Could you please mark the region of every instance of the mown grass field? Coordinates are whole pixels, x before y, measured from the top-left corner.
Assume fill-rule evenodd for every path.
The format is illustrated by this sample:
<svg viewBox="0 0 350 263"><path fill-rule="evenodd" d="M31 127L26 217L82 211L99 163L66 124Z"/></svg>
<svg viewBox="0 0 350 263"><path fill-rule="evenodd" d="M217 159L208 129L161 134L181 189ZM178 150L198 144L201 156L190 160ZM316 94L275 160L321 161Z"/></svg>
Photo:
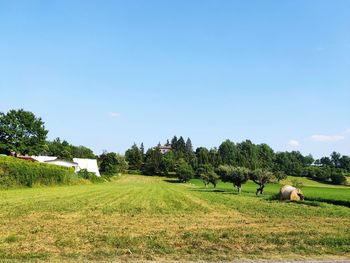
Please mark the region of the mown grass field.
<svg viewBox="0 0 350 263"><path fill-rule="evenodd" d="M158 177L134 176L123 176L115 182L92 185L69 186L8 190L0 190L0 259L9 261L32 260L61 261L104 260L207 260L211 261L245 259L344 259L350 257L350 208L343 205L336 205L312 200L326 196L346 201L350 200L350 188L318 185L304 186L306 197L315 195L302 203L282 202L269 198L279 190L279 185L269 185L266 189L266 195L258 197L254 195L256 187L251 181L245 184L241 196L235 193L231 185L220 183L215 191L211 188L205 189L199 180L194 180L189 184L180 184Z"/></svg>

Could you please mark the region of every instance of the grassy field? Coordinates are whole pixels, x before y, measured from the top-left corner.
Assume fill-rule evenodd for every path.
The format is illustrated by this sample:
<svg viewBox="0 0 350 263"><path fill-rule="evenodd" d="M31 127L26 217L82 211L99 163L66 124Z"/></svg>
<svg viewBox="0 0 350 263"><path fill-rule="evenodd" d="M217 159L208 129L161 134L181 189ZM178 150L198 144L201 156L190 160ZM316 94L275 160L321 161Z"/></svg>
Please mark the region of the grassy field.
<svg viewBox="0 0 350 263"><path fill-rule="evenodd" d="M208 260L212 261L242 259L342 259L350 257L350 208L317 201L325 197L337 200L350 200L350 188L329 186L312 182L303 189L308 199L303 203L281 202L270 198L279 190L279 185L268 185L264 196L254 197L256 186L250 182L245 185L241 195L235 194L231 185L220 183L215 191L211 188L205 189L199 180L194 180L189 184L179 184L162 177L123 176L115 182L92 185L69 186L8 190L0 191L0 259L9 261L32 260L62 261L87 260Z"/></svg>

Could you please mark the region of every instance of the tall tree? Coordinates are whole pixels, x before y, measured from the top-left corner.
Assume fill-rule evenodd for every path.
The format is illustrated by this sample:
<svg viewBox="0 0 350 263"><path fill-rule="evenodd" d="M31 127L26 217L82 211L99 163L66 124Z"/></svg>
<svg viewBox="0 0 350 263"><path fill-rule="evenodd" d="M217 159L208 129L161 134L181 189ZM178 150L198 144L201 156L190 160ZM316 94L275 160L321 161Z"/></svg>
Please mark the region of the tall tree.
<svg viewBox="0 0 350 263"><path fill-rule="evenodd" d="M237 156L236 146L235 145L232 141L228 140L225 140L219 147L219 154L221 158L223 164L233 165L237 163L236 162L235 160Z"/></svg>
<svg viewBox="0 0 350 263"><path fill-rule="evenodd" d="M187 138L185 145L185 150L187 155L191 155L193 152L193 148L192 143L190 138Z"/></svg>
<svg viewBox="0 0 350 263"><path fill-rule="evenodd" d="M196 149L196 154L198 166L199 165L209 164L209 152L207 148L203 147L200 147Z"/></svg>
<svg viewBox="0 0 350 263"><path fill-rule="evenodd" d="M340 164L341 154L334 151L335 152L332 152L331 156L331 160L332 164L335 168L339 168L340 166Z"/></svg>
<svg viewBox="0 0 350 263"><path fill-rule="evenodd" d="M44 148L46 141L46 137L48 132L45 128L44 123L41 118L37 118L32 112L21 110L11 110L5 114L6 113L0 113L0 151L7 153L13 152L23 154L37 154L44 150Z"/></svg>
<svg viewBox="0 0 350 263"><path fill-rule="evenodd" d="M142 150L138 148L138 147L135 142L132 147L125 152L125 158L129 165L130 169L135 170L140 170L142 166Z"/></svg>
<svg viewBox="0 0 350 263"><path fill-rule="evenodd" d="M163 156L158 147L150 149L146 152L145 159L145 160L143 168L143 172L147 175L160 175L162 170L161 169L162 158Z"/></svg>
<svg viewBox="0 0 350 263"><path fill-rule="evenodd" d="M221 158L219 154L218 150L215 146L214 148L210 149L209 154L209 162L213 167L217 167L222 163Z"/></svg>
<svg viewBox="0 0 350 263"><path fill-rule="evenodd" d="M174 151L178 150L177 149L177 140L178 142L177 136L174 136L171 141L171 146Z"/></svg>
<svg viewBox="0 0 350 263"><path fill-rule="evenodd" d="M120 155L113 152L107 153L109 152L105 152L99 157L100 165L100 169L102 173L108 176L112 176L118 173L122 173L126 171L128 169L128 165L124 157Z"/></svg>
<svg viewBox="0 0 350 263"><path fill-rule="evenodd" d="M186 144L182 136L181 135L177 142L177 151L181 153L186 153Z"/></svg>

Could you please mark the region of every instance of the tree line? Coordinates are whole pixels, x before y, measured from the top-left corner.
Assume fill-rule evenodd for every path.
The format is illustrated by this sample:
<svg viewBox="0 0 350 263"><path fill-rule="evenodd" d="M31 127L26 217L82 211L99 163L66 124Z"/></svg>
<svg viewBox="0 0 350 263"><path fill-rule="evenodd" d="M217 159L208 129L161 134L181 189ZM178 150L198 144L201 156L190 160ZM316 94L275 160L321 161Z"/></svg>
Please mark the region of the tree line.
<svg viewBox="0 0 350 263"><path fill-rule="evenodd" d="M148 175L161 175L168 176L176 173L181 181L186 181L195 176L203 178L206 185L211 181L214 182L216 177L220 178L224 181L229 181L234 173L237 178L231 180L235 180L240 177L242 182L247 178L251 179L263 188L264 181L271 181L273 177L277 181L283 180L288 175L309 177L316 180L336 184L344 184L350 172L350 157L334 152L328 157L323 157L316 160L310 155L305 156L298 151L275 152L271 147L266 144L255 144L248 140L237 143L227 140L221 143L218 148L216 147L209 149L202 147L198 147L194 151L190 137L185 141L183 137L174 136L171 141L167 140L167 144L171 146L171 151L164 154L160 151L159 146L149 149L145 152L143 144L139 147L135 144L125 152L125 157L130 169L132 173L140 173ZM264 174L268 178L262 179ZM237 185L239 189L239 183Z"/></svg>
<svg viewBox="0 0 350 263"><path fill-rule="evenodd" d="M98 156L94 154L92 150L84 146L75 146L59 138L52 141L47 140L48 131L45 127L44 122L30 111L21 110L11 110L6 113L0 112L0 153L6 154L15 153L34 155L47 155L56 156L61 159L70 160L74 158L97 158L101 172L107 175L111 175L129 170L130 173L136 173L150 175L178 176L179 180L185 182L195 176L202 178L204 183L216 185L217 180L230 181L239 189L246 179L251 179L258 184L262 193L264 183L273 179L278 181L283 179L288 175L309 177L319 181L337 184L344 184L347 176L350 172L350 157L334 152L328 157L323 157L316 160L310 155L305 156L298 151L286 152L276 152L266 144L255 144L248 140L237 143L227 140L223 142L217 147L212 148L200 147L193 149L192 140L188 138L174 136L171 140L167 140L166 145L170 146L171 150L165 154L160 151L160 145L151 148L146 151L143 144L139 146L135 144L122 155L111 152L104 152Z"/></svg>

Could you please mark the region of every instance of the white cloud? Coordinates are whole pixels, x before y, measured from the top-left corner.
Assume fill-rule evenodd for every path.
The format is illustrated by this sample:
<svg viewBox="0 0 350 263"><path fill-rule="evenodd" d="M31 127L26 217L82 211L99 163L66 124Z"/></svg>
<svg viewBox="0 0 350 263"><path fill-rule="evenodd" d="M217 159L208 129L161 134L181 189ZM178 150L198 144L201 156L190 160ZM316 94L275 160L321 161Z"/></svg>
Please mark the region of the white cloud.
<svg viewBox="0 0 350 263"><path fill-rule="evenodd" d="M120 117L120 113L116 112L109 112L108 115L109 117L114 118Z"/></svg>
<svg viewBox="0 0 350 263"><path fill-rule="evenodd" d="M341 135L323 135L315 134L317 135L313 135L309 138L312 138L310 139L316 142L334 142L339 141L345 139L345 137Z"/></svg>
<svg viewBox="0 0 350 263"><path fill-rule="evenodd" d="M300 146L300 145L299 141L292 139L291 138L288 142L289 145L293 147L296 147Z"/></svg>

